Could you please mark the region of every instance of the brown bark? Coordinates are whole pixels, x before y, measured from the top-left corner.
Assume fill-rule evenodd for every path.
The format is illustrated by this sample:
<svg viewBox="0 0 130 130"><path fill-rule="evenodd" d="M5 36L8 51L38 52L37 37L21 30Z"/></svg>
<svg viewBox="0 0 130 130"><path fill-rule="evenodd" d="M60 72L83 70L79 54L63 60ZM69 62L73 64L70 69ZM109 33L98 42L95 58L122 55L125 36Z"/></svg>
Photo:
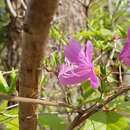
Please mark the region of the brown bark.
<svg viewBox="0 0 130 130"><path fill-rule="evenodd" d="M26 15L25 22L24 31L22 39L22 50L21 63L20 76L19 91L19 95L23 97L36 98L38 98L38 79L39 73L38 69L40 65L40 61L43 55L43 50L45 47L45 45L47 38L50 26L50 23L57 5L58 0L29 0L27 3L28 10ZM28 103L20 103L19 110L19 116L20 130L36 130L37 124L37 116L36 112L37 106L36 104Z"/></svg>

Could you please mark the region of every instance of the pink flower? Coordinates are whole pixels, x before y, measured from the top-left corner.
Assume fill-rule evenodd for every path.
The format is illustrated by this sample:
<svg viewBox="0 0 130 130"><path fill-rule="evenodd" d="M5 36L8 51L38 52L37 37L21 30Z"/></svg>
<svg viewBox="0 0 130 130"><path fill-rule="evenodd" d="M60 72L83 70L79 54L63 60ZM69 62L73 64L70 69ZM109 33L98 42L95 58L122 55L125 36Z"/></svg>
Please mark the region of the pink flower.
<svg viewBox="0 0 130 130"><path fill-rule="evenodd" d="M71 85L80 83L86 80L90 80L91 85L93 88L97 88L100 84L99 80L94 71L94 66L92 62L93 50L93 46L91 42L92 41L88 41L85 48L82 47L76 40L72 39L70 41L70 45L66 46L65 47L64 52L65 56L67 59L66 64L61 65L60 71L59 74L59 80L62 85Z"/></svg>
<svg viewBox="0 0 130 130"><path fill-rule="evenodd" d="M128 30L128 35L127 42L126 42L124 47L119 56L119 59L125 64L130 67L130 27Z"/></svg>

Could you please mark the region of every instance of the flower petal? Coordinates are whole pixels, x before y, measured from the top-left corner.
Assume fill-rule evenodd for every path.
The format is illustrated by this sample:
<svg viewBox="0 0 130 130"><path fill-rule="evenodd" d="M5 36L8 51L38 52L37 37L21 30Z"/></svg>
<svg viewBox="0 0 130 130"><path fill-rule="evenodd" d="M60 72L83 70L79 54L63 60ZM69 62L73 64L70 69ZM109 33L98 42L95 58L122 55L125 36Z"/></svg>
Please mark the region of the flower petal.
<svg viewBox="0 0 130 130"><path fill-rule="evenodd" d="M130 29L129 27L128 34L128 40L126 44L125 43L124 47L119 56L119 59L125 64L130 67Z"/></svg>
<svg viewBox="0 0 130 130"><path fill-rule="evenodd" d="M92 42L88 40L86 44L86 53L85 51L87 60L89 60L91 62L92 61L93 53L93 46Z"/></svg>
<svg viewBox="0 0 130 130"><path fill-rule="evenodd" d="M92 87L96 89L97 88L99 87L100 83L99 79L96 75L93 70L92 70L89 75L90 77L90 82Z"/></svg>
<svg viewBox="0 0 130 130"><path fill-rule="evenodd" d="M81 50L81 47L79 42L74 39L71 39L70 41L70 45L66 46L65 45L64 52L64 53L67 58L70 62L78 64L79 62L78 57Z"/></svg>
<svg viewBox="0 0 130 130"><path fill-rule="evenodd" d="M70 85L80 83L86 80L88 80L86 79L90 76L87 74L86 68L85 70L85 67L79 68L79 67L72 69L64 65L64 67L60 68L65 70L64 71L63 73L63 70L61 70L61 73L59 73L59 80L62 85Z"/></svg>
<svg viewBox="0 0 130 130"><path fill-rule="evenodd" d="M123 49L123 50L119 56L119 59L125 64L129 67L130 67L130 54L128 54L128 50L127 49ZM129 49L130 51L130 48Z"/></svg>
<svg viewBox="0 0 130 130"><path fill-rule="evenodd" d="M86 50L80 46L80 45L76 40L72 39L71 38L70 45L66 46L64 52L65 50L65 55L68 60L67 59L66 64L65 64L61 66L58 78L59 78L59 82L63 85L71 85L80 83L86 80L90 80L90 82L93 88L96 88L100 85L99 80L95 74L93 70L93 66L94 67L92 62L93 50L93 46L91 42L92 41L88 41L86 45ZM67 60L68 61L69 61L68 64L67 64Z"/></svg>

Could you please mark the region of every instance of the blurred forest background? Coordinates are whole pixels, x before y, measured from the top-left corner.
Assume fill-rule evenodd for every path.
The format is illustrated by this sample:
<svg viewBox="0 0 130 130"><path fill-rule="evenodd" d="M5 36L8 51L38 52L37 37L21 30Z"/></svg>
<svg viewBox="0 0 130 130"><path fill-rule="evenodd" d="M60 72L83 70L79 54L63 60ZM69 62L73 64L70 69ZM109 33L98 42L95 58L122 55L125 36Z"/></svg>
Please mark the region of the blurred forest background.
<svg viewBox="0 0 130 130"><path fill-rule="evenodd" d="M51 28L49 34L48 44L46 48L45 55L40 69L42 74L39 80L39 86L41 90L40 95L40 99L46 99L50 101L63 102L72 105L73 107L85 109L96 103L102 103L106 98L115 93L122 84L129 86L130 84L130 70L118 60L118 55L126 41L128 28L130 25L130 0L59 0L58 9L51 24ZM0 92L9 95L18 95L18 75L21 51L21 34L23 29L25 13L27 9L26 5L26 1L18 0L0 0ZM60 85L58 81L58 73L60 64L64 63L64 55L63 51L64 45L66 45L69 37L73 37L79 41L84 45L88 39L92 41L95 47L94 60L96 71L101 80L101 84L100 88L96 90L92 89L88 82L83 83L74 87L65 87ZM76 128L78 130L130 130L130 94L127 92L119 96L110 103L106 105L99 111L93 114L83 123ZM66 130L69 125L73 120L77 113L73 108L49 106L40 105L38 109L38 123L37 130ZM0 103L0 130L19 130L18 115L18 103L5 101L1 100Z"/></svg>

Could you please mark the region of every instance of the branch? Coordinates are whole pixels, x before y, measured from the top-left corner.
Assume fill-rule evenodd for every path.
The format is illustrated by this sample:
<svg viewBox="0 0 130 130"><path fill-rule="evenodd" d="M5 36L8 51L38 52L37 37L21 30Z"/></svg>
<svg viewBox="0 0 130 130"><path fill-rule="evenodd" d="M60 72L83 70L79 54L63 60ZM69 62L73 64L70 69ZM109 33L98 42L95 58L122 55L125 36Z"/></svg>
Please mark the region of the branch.
<svg viewBox="0 0 130 130"><path fill-rule="evenodd" d="M27 11L27 7L24 1L25 0L21 0L21 3L25 11L26 9Z"/></svg>
<svg viewBox="0 0 130 130"><path fill-rule="evenodd" d="M130 86L126 87L121 88L123 89L120 88L116 91L114 95L109 96L106 100L103 101L105 102L98 104L98 103L93 106L91 106L91 107L87 109L82 111L82 113L78 113L80 114L76 116L72 122L69 128L68 129L68 130L72 130L76 127L80 125L82 123L92 115L94 114L102 108L107 104L109 103L116 98L126 92L130 90Z"/></svg>
<svg viewBox="0 0 130 130"><path fill-rule="evenodd" d="M94 0L90 0L87 5L80 0L77 0L77 3L78 1L85 10L86 14L87 17L88 15L88 10L90 6L93 1Z"/></svg>
<svg viewBox="0 0 130 130"><path fill-rule="evenodd" d="M49 106L62 107L72 108L73 110L74 107L70 105L63 102L52 102L48 101L45 99L38 99L28 98L16 96L11 96L4 94L0 93L0 100L5 100L17 102L31 103L45 105Z"/></svg>
<svg viewBox="0 0 130 130"><path fill-rule="evenodd" d="M80 1L82 0L77 0L77 2L81 4L85 9L88 8L88 5L86 5L82 2Z"/></svg>
<svg viewBox="0 0 130 130"><path fill-rule="evenodd" d="M45 65L41 65L43 66L40 68L38 68L38 70L42 70L43 69L50 73L52 73L57 76L58 76L58 72L57 71L48 69L49 68Z"/></svg>
<svg viewBox="0 0 130 130"><path fill-rule="evenodd" d="M11 1L10 0L6 0L7 6L9 10L13 17L17 17L17 13L16 12L12 6Z"/></svg>
<svg viewBox="0 0 130 130"><path fill-rule="evenodd" d="M6 71L0 71L1 72L2 72L3 75L9 75L13 72L18 72L20 70L16 69L14 70Z"/></svg>

